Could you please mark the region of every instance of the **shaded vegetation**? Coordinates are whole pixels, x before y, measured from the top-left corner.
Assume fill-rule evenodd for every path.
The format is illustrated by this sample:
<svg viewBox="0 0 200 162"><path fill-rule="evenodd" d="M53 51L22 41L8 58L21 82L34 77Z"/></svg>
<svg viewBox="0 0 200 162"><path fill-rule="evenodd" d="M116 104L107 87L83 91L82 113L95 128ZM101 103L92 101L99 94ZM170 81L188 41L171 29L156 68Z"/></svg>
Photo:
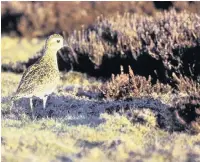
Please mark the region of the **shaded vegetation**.
<svg viewBox="0 0 200 162"><path fill-rule="evenodd" d="M200 131L200 97L198 92L198 95L191 95L186 97L182 97L176 98L173 100L174 107L173 105L172 110L174 113L175 120L177 120L179 124L179 129L186 129L194 133L199 133Z"/></svg>
<svg viewBox="0 0 200 162"><path fill-rule="evenodd" d="M173 85L174 81L172 75L174 73L179 76L182 75L186 76L198 81L200 75L199 71L200 65L199 49L200 49L199 43L200 33L199 17L194 14L182 13L177 13L173 11L158 14L154 17L149 17L136 15L126 14L123 16L117 16L109 18L99 17L97 22L90 30L76 32L67 38L67 45L72 48L76 55L78 63L71 61L75 70L84 71L92 75L101 76L111 76L112 73L117 74L120 72L120 65L124 66L124 73L128 72L128 66L130 65L135 74L141 75L147 77L150 75L154 83L158 80L165 84L167 83ZM63 52L63 55L68 55L68 53Z"/></svg>

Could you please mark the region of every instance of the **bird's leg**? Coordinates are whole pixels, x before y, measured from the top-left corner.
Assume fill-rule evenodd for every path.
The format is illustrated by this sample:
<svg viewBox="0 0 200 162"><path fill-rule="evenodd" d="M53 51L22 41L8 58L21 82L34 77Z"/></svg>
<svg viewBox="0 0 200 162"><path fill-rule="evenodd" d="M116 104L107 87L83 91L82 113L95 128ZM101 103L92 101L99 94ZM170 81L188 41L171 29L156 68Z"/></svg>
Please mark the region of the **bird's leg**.
<svg viewBox="0 0 200 162"><path fill-rule="evenodd" d="M11 113L13 108L15 105L15 100L13 96L11 99L11 100L10 113Z"/></svg>
<svg viewBox="0 0 200 162"><path fill-rule="evenodd" d="M34 119L33 108L33 102L31 97L30 99L30 105L32 116L33 120Z"/></svg>
<svg viewBox="0 0 200 162"><path fill-rule="evenodd" d="M46 94L43 98L43 109L45 109L48 96Z"/></svg>
<svg viewBox="0 0 200 162"><path fill-rule="evenodd" d="M12 109L14 105L14 101L12 100L11 100L10 113L12 112Z"/></svg>

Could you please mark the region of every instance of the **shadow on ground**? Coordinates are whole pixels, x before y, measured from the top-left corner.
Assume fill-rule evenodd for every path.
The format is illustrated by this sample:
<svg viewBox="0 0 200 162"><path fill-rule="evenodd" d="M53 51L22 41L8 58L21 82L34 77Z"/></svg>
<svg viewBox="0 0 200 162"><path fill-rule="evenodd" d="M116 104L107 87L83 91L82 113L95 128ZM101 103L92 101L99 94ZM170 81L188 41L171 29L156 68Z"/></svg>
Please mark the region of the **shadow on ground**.
<svg viewBox="0 0 200 162"><path fill-rule="evenodd" d="M169 110L170 106L163 103L159 100L150 98L149 97L137 98L125 101L119 101L121 100L113 101L104 100L100 99L88 98L88 96L83 96L79 97L71 95L60 95L52 94L47 101L46 107L47 108L43 109L42 100L36 98L33 100L34 110L34 115L37 120L44 118L53 118L57 119L60 118L64 119L70 125L83 125L96 126L106 121L100 117L101 114L106 113L112 114L113 113L120 113L121 115L125 115L129 117L131 116L132 121L137 122L144 124L144 120L136 117L133 114L135 110L139 111L148 110L152 111L156 118L158 126L166 130L169 130L169 123L172 122L172 114ZM8 109L2 111L2 118L7 118L19 120L22 119L24 114L28 115L31 118L32 115L30 110L29 99L23 98L14 103L11 113ZM7 98L2 98L2 104L6 104L10 100Z"/></svg>

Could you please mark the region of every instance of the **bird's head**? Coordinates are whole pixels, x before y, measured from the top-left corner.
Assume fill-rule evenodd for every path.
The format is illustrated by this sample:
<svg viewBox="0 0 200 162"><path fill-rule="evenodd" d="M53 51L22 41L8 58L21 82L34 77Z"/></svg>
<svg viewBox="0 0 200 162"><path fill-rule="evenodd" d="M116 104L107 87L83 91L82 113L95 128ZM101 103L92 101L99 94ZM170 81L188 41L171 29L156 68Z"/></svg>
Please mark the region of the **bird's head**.
<svg viewBox="0 0 200 162"><path fill-rule="evenodd" d="M50 36L49 36L47 40L46 41L45 47L48 49L57 51L62 48L64 44L64 40L62 36L58 34L54 34Z"/></svg>

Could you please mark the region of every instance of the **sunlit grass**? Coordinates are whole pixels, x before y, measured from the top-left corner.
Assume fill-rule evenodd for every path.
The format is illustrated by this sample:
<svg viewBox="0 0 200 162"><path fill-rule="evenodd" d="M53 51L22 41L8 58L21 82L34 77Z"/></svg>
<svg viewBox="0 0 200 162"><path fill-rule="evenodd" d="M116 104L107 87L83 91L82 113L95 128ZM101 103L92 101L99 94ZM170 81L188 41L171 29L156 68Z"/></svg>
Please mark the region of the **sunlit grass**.
<svg viewBox="0 0 200 162"><path fill-rule="evenodd" d="M28 61L29 58L33 56L43 47L45 42L44 40L32 39L29 40L24 38L16 38L18 37L12 38L6 36L1 39L1 60L2 64L10 64L10 63L14 64L19 61L23 62L24 61Z"/></svg>
<svg viewBox="0 0 200 162"><path fill-rule="evenodd" d="M168 161L177 159L179 161L184 161L188 153L192 153L197 154L200 149L196 144L200 139L200 136L190 136L186 134L180 134L176 133L170 134L151 126L136 124L132 123L123 116L117 115L109 115L105 114L100 116L106 121L96 127L91 127L87 125L80 125L76 126L68 124L67 120L63 119L44 119L36 121L31 121L28 119L23 119L19 121L11 120L2 120L2 137L3 141L2 150L2 158L6 161L23 161L27 160L34 161L49 161L57 158L62 155L70 159L75 160L79 160L78 154L82 154L81 159L87 161L111 161L115 160L120 161L126 161L132 152L138 155L132 159L145 159L152 161L156 160L163 161ZM145 158L146 154L150 156ZM160 155L160 151L164 153Z"/></svg>

